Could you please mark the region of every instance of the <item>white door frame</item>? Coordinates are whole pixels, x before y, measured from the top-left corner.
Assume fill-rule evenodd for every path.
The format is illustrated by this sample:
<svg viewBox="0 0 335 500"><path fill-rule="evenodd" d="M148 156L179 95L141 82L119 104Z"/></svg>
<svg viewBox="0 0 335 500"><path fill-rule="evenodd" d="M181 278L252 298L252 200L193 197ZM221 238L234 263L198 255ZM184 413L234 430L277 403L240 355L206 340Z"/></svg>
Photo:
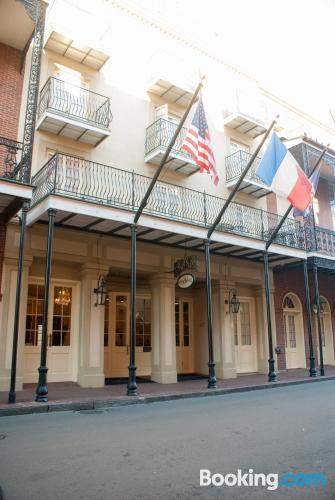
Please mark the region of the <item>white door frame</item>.
<svg viewBox="0 0 335 500"><path fill-rule="evenodd" d="M245 302L249 303L250 323L251 343L250 356L251 360L250 369L243 369L239 363L242 352L241 337L241 331L239 319L240 317L240 312L236 314L238 342L238 345L235 344L235 339L233 339L233 342L235 354L235 367L237 373L253 373L258 371L258 361L257 334L256 323L255 300L253 297L239 296L240 303ZM235 334L234 327L233 329L233 335ZM232 313L230 313L234 316L236 315ZM244 348L247 346L243 346Z"/></svg>
<svg viewBox="0 0 335 500"><path fill-rule="evenodd" d="M49 340L50 328L52 328L53 307L53 300L50 299L53 295L54 286L67 286L72 288L71 326L71 338L70 342L71 352L71 372L70 381L78 381L79 355L79 326L80 304L80 282L78 281L54 278L50 282L49 309L48 314L47 341L48 344ZM40 365L40 346L25 346L25 326L24 324L23 345L23 362L24 368L23 383L37 383L38 375L38 371L37 370ZM34 276L29 276L28 281L28 285L33 284L44 285L44 281L42 278ZM25 366L26 356L33 356L32 363L34 367L34 371L26 371ZM49 369L48 374L48 380L54 382L58 380L53 380L52 372ZM47 367L48 365L48 352L52 347L47 346ZM27 309L24 313L26 318Z"/></svg>
<svg viewBox="0 0 335 500"><path fill-rule="evenodd" d="M193 316L193 297L187 296L179 296L175 298L175 301L179 303L179 346L176 345L176 365L177 373L185 374L190 373L194 373L194 339ZM184 346L183 324L182 311L183 303L186 302L189 304L189 346Z"/></svg>
<svg viewBox="0 0 335 500"><path fill-rule="evenodd" d="M305 343L301 301L296 294L290 292L286 294L285 293L284 302L287 296L288 296L295 306L294 308L283 308L283 317L285 341L285 349L286 369L306 368L306 362ZM293 316L294 318L296 348L290 348L289 343L287 325L286 321L288 316Z"/></svg>
<svg viewBox="0 0 335 500"><path fill-rule="evenodd" d="M333 330L332 325L332 319L330 307L329 303L324 296L320 296L320 299L323 299L326 303L326 310L320 315L323 319L324 331L325 346L322 346L323 352L323 358L324 364L335 365L334 352ZM317 346L319 359L320 361L320 349L318 329L318 322L317 315L315 315L315 324L317 335Z"/></svg>

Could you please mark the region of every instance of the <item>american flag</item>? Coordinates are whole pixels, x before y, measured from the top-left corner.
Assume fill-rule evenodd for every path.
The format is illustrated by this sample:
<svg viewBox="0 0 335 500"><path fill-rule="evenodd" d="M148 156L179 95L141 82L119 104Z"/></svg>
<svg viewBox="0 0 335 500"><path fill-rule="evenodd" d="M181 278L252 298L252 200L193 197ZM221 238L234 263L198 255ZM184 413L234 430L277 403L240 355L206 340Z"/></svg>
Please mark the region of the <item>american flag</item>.
<svg viewBox="0 0 335 500"><path fill-rule="evenodd" d="M219 178L216 170L215 159L210 143L210 136L202 99L200 97L199 103L188 131L183 141L182 148L189 153L200 168L200 172L206 172L210 174L215 185L216 186L218 184Z"/></svg>

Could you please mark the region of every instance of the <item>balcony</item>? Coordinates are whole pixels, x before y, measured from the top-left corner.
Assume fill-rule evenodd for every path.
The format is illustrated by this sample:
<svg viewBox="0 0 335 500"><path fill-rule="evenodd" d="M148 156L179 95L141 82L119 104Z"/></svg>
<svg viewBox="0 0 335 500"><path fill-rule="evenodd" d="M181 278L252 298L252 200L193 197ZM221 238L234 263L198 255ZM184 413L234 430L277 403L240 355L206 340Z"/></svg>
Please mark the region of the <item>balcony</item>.
<svg viewBox="0 0 335 500"><path fill-rule="evenodd" d="M22 203L22 199L31 199L32 195L32 187L29 183L29 173L23 168L22 153L22 143L6 138L0 137L0 219L7 221L20 209Z"/></svg>
<svg viewBox="0 0 335 500"><path fill-rule="evenodd" d="M81 201L92 203L101 207L110 207L132 212L138 208L152 179L132 172L66 155L57 152L33 178L34 190L32 204L33 209L43 202L49 195L54 195L72 199L74 208ZM224 199L176 185L164 182L157 182L144 210L144 214L192 225L194 229L209 227L214 221L224 201ZM262 241L266 241L280 220L280 216L259 209L232 202L223 219L216 230ZM287 219L277 236L276 243L297 249L305 250L305 236L304 227L294 220ZM102 230L108 232L109 228L103 220L98 219L97 225L101 224ZM80 216L75 227L85 227L84 218ZM71 217L64 217L68 222ZM257 253L262 254L260 249Z"/></svg>
<svg viewBox="0 0 335 500"><path fill-rule="evenodd" d="M145 156L145 162L159 165L160 162L177 128L177 124L174 123L162 118L157 120L146 129ZM182 128L182 129L171 152L167 161L168 169L187 175L192 175L200 169L189 154L181 148L184 138L187 132L187 128Z"/></svg>
<svg viewBox="0 0 335 500"><path fill-rule="evenodd" d="M23 2L19 2L15 0L1 0L0 5L0 42L4 44L15 48L22 51L28 42L34 30L34 22L28 13ZM31 7L33 7L32 3Z"/></svg>
<svg viewBox="0 0 335 500"><path fill-rule="evenodd" d="M316 227L315 230L315 251L334 257L335 255L335 232L324 228Z"/></svg>
<svg viewBox="0 0 335 500"><path fill-rule="evenodd" d="M72 139L76 141L90 144L96 146L111 134L109 127L112 119L111 107L109 98L55 78L49 77L40 94L37 129L43 131Z"/></svg>
<svg viewBox="0 0 335 500"><path fill-rule="evenodd" d="M225 158L226 180L226 188L233 188L240 178L242 173L251 157L251 154L242 150L239 150ZM260 157L257 156L252 166L241 185L239 191L253 196L257 198L260 198L270 193L270 189L256 176L256 170L260 161Z"/></svg>
<svg viewBox="0 0 335 500"><path fill-rule="evenodd" d="M257 93L246 93L238 89L234 95L233 95L230 106L223 111L223 115L224 125L228 126L233 129L253 139L262 134L266 131L267 111L265 105Z"/></svg>

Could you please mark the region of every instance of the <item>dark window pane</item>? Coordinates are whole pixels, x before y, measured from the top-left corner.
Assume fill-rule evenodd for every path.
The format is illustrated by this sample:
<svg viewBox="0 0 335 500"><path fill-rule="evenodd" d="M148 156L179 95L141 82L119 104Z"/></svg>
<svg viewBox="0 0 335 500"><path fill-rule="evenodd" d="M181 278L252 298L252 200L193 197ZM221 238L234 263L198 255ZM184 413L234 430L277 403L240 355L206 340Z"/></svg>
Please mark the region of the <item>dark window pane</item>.
<svg viewBox="0 0 335 500"><path fill-rule="evenodd" d="M44 299L44 285L42 286L43 285L38 285L37 296L40 299Z"/></svg>
<svg viewBox="0 0 335 500"><path fill-rule="evenodd" d="M28 297L33 298L37 297L37 286L38 285L30 284L28 286Z"/></svg>
<svg viewBox="0 0 335 500"><path fill-rule="evenodd" d="M151 347L151 335L144 335L144 346L149 347Z"/></svg>
<svg viewBox="0 0 335 500"><path fill-rule="evenodd" d="M151 333L151 325L150 323L146 323L144 326L144 334L150 335Z"/></svg>
<svg viewBox="0 0 335 500"><path fill-rule="evenodd" d="M136 335L136 346L142 346L143 344L143 336L141 335Z"/></svg>
<svg viewBox="0 0 335 500"><path fill-rule="evenodd" d="M63 332L62 337L62 345L65 346L70 346L70 333L69 331L67 332Z"/></svg>
<svg viewBox="0 0 335 500"><path fill-rule="evenodd" d="M115 336L115 346L125 346L125 336L119 333L116 333Z"/></svg>
<svg viewBox="0 0 335 500"><path fill-rule="evenodd" d="M62 321L62 330L69 331L71 328L71 318L69 317L64 317Z"/></svg>
<svg viewBox="0 0 335 500"><path fill-rule="evenodd" d="M104 336L104 347L108 347L108 333L105 333Z"/></svg>
<svg viewBox="0 0 335 500"><path fill-rule="evenodd" d="M53 330L61 330L61 317L59 316L54 316L53 319Z"/></svg>
<svg viewBox="0 0 335 500"><path fill-rule="evenodd" d="M180 339L179 335L176 335L176 346L178 346L179 348L180 344Z"/></svg>
<svg viewBox="0 0 335 500"><path fill-rule="evenodd" d="M60 346L61 344L61 332L57 331L53 331L52 338L52 346Z"/></svg>
<svg viewBox="0 0 335 500"><path fill-rule="evenodd" d="M189 338L188 336L184 336L184 346L188 347L189 345Z"/></svg>

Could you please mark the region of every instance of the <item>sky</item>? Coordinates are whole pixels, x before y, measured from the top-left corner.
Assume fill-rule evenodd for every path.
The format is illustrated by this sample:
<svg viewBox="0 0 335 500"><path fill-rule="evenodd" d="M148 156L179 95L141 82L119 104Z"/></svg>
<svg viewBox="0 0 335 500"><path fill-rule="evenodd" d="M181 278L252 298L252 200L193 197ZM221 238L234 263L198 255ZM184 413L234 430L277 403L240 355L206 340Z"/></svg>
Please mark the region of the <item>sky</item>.
<svg viewBox="0 0 335 500"><path fill-rule="evenodd" d="M216 50L226 62L256 78L263 87L331 126L335 127L329 112L329 108L335 109L334 31L335 13L335 0L130 0L135 6L146 9L152 16L158 18L186 35L196 38L198 42Z"/></svg>

